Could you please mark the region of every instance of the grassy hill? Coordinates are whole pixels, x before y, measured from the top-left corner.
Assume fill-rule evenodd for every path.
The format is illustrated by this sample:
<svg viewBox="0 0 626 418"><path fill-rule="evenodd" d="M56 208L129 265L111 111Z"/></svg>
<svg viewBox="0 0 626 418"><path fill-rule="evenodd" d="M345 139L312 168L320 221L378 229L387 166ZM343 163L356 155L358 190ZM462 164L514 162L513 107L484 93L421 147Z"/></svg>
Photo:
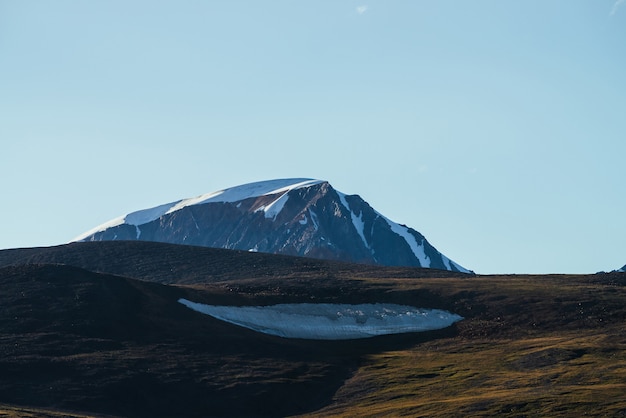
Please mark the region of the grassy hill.
<svg viewBox="0 0 626 418"><path fill-rule="evenodd" d="M52 247L0 251L0 348L0 416L440 416L619 416L626 413L626 272L591 275L509 276L478 276L411 268L386 268L262 254L151 243L102 242ZM450 310L466 319L445 330L348 341L318 341L292 340L256 333L192 311L176 302L181 297L203 303L249 305L294 302L387 302Z"/></svg>

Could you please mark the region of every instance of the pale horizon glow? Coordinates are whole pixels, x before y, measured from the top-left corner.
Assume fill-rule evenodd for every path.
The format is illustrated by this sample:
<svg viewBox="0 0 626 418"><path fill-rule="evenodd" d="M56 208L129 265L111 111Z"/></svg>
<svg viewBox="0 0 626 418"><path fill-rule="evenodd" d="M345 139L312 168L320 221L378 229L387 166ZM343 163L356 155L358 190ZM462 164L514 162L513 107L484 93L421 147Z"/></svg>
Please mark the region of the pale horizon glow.
<svg viewBox="0 0 626 418"><path fill-rule="evenodd" d="M415 229L446 256L479 274L593 273L621 268L626 262L626 196L623 190L626 148L626 54L622 53L626 30L624 0L570 0L507 2L491 0L434 2L423 0L375 1L323 0L315 3L280 1L263 3L248 0L160 2L111 0L107 2L7 0L0 3L0 118L2 197L0 217L0 249L58 245L118 216L247 183L271 179L300 178L323 179L345 194L358 194L385 217ZM270 217L279 205L265 211Z"/></svg>

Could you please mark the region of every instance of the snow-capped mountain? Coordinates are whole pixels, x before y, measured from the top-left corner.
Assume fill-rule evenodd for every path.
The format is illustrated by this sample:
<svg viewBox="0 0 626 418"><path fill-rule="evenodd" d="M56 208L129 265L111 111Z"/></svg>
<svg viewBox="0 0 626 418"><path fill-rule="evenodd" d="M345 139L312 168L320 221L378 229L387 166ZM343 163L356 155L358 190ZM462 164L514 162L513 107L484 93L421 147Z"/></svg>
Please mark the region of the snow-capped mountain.
<svg viewBox="0 0 626 418"><path fill-rule="evenodd" d="M617 270L617 272L626 272L626 266L625 264L622 268Z"/></svg>
<svg viewBox="0 0 626 418"><path fill-rule="evenodd" d="M143 240L291 255L392 266L411 266L470 272L440 253L418 231L391 221L375 210L358 195L346 195L336 190L326 181L299 178L263 181L239 186L134 212L109 221L77 237L72 241Z"/></svg>

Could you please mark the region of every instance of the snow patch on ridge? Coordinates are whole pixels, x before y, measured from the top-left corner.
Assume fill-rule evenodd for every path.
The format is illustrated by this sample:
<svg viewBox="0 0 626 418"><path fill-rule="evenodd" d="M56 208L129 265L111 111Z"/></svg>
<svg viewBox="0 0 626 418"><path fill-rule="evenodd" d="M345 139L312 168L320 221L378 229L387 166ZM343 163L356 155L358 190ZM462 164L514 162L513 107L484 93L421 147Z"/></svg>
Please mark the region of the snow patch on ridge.
<svg viewBox="0 0 626 418"><path fill-rule="evenodd" d="M353 225L354 225L357 232L361 238L365 246L366 246L369 250L370 246L365 237L364 232L364 227L365 225L363 220L362 219L363 215L362 211L358 217L351 211L351 216Z"/></svg>
<svg viewBox="0 0 626 418"><path fill-rule="evenodd" d="M370 249L370 246L365 237L364 232L364 222L362 219L363 213L361 212L358 216L352 211L348 202L347 203L346 195L340 192L336 191L342 204L350 213L352 222L357 232L361 238L366 248Z"/></svg>
<svg viewBox="0 0 626 418"><path fill-rule="evenodd" d="M145 224L157 219L170 211L178 202L173 202L148 209L137 211L126 215L125 219L125 223L130 225L134 225L136 226Z"/></svg>
<svg viewBox="0 0 626 418"><path fill-rule="evenodd" d="M138 226L154 221L164 215L169 214L190 206L208 203L232 203L249 198L282 193L323 183L323 180L300 178L289 178L256 182L230 188L202 195L192 198L185 199L147 209L137 211L114 219L98 226L74 238L71 242L81 241L94 234L119 225L126 224ZM266 218L275 217L274 213L278 213L284 204L286 200L281 203L268 214L271 204L266 209Z"/></svg>
<svg viewBox="0 0 626 418"><path fill-rule="evenodd" d="M341 202L345 208L349 211L351 211L351 210L347 201L345 197L346 196L345 194L338 191L336 191L338 195Z"/></svg>
<svg viewBox="0 0 626 418"><path fill-rule="evenodd" d="M124 224L125 216L122 216L117 218L113 219L94 228L72 239L70 242L75 242L84 240L88 237L92 235L105 230L111 228Z"/></svg>
<svg viewBox="0 0 626 418"><path fill-rule="evenodd" d="M260 332L281 337L321 340L338 340L366 338L381 335L426 331L445 328L462 319L461 316L443 310L431 309L421 309L409 306L390 304L360 304L356 305L340 304L282 304L270 306L220 306L200 304L179 298L178 302L196 311L224 321Z"/></svg>
<svg viewBox="0 0 626 418"><path fill-rule="evenodd" d="M413 253L419 261L421 267L429 268L431 264L430 258L425 254L423 243L418 243L415 237L409 232L408 228L398 224L384 217L383 217L391 227L392 231L404 238L407 243L410 247Z"/></svg>
<svg viewBox="0 0 626 418"><path fill-rule="evenodd" d="M90 236L97 233L113 227L125 224L132 225L136 227L150 222L162 216L167 213L176 205L182 201L178 201L151 208L137 211L124 215L102 224L74 238L71 242L81 241ZM141 232L137 231L137 240Z"/></svg>
<svg viewBox="0 0 626 418"><path fill-rule="evenodd" d="M263 209L265 213L265 218L273 218L274 220L283 208L289 197L286 191L285 193L275 200L270 204Z"/></svg>
<svg viewBox="0 0 626 418"><path fill-rule="evenodd" d="M250 198L289 192L289 191L311 186L317 184L325 182L321 180L295 178L297 179L282 179L265 181L252 183L234 187L188 199L185 199L179 202L165 213L171 213L187 206L210 203L231 203Z"/></svg>

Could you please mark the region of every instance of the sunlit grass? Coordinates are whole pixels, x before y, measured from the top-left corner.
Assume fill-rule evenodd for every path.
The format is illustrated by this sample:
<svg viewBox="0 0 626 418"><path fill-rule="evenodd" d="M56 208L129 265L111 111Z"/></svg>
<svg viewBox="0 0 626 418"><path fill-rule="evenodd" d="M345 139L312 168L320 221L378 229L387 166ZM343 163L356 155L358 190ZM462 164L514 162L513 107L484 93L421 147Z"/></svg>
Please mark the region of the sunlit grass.
<svg viewBox="0 0 626 418"><path fill-rule="evenodd" d="M421 417L494 416L520 417L525 416L626 416L626 331L623 326L626 296L625 287L579 277L557 276L489 276L464 280L448 279L409 281L397 280L393 282L394 291L417 289L428 289L432 295L455 301L449 308L467 317L459 325L459 336L425 342L406 349L372 354L336 394L330 405L305 417L339 416L344 417L402 416Z"/></svg>
<svg viewBox="0 0 626 418"><path fill-rule="evenodd" d="M570 416L593 415L612 416L626 411L626 341L608 341L604 334L582 336L575 332L552 334L544 337L515 340L492 340L472 341L455 338L426 343L408 350L388 352L370 356L365 364L336 395L333 405L307 416L518 416L528 412L533 416Z"/></svg>

